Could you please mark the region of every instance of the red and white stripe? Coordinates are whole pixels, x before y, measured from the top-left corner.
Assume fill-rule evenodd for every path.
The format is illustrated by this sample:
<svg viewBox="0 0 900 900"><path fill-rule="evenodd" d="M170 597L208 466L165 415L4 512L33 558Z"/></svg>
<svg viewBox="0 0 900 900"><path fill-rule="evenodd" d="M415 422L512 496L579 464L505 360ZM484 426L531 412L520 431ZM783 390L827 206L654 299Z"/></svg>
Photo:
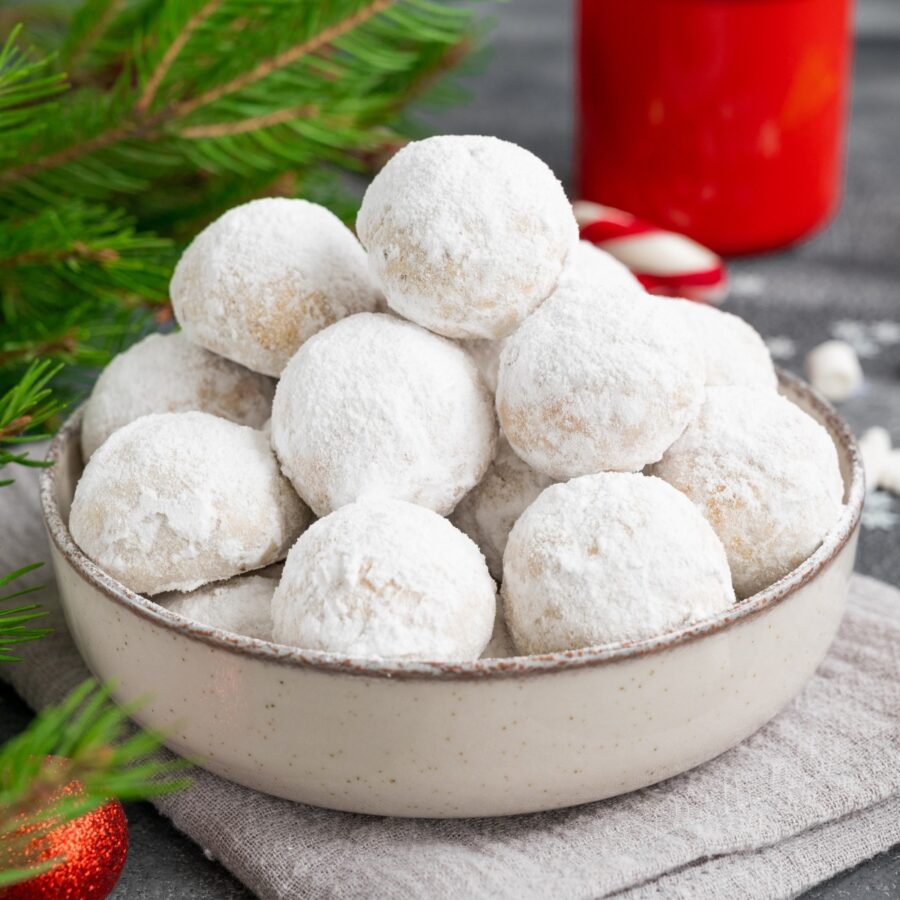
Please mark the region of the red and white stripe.
<svg viewBox="0 0 900 900"><path fill-rule="evenodd" d="M708 303L720 303L727 293L727 271L723 260L715 253L686 236L656 227L624 211L586 201L576 201L572 207L579 226L581 239L589 241L610 254L629 268L649 293L685 298Z"/></svg>

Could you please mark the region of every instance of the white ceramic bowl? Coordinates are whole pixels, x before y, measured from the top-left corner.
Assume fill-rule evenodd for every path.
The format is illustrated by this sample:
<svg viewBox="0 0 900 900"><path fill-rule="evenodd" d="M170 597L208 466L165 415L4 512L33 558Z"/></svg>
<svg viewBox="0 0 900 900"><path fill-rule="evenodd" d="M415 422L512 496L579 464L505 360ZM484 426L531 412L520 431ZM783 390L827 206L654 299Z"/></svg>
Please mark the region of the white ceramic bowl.
<svg viewBox="0 0 900 900"><path fill-rule="evenodd" d="M640 642L538 656L454 664L418 662L364 661L278 646L191 623L123 587L86 558L72 540L67 525L70 501L81 470L78 413L64 426L49 451L56 464L42 475L42 500L64 612L82 656L98 678L117 682L116 697L125 702L150 695L135 718L147 726L170 731L169 745L219 775L270 794L329 808L382 815L457 817L513 814L579 804L638 789L682 772L721 753L757 730L797 693L825 655L841 619L854 558L865 483L855 441L838 414L799 380L782 374L782 391L827 428L837 447L846 488L846 510L819 549L790 575L724 614L671 634Z"/></svg>

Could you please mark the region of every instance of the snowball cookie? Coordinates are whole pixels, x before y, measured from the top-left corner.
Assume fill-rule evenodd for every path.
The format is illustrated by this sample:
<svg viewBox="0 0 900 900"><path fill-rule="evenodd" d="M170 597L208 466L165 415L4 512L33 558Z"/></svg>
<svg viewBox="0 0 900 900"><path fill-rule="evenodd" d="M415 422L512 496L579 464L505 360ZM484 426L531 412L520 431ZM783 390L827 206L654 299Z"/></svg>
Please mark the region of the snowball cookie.
<svg viewBox="0 0 900 900"><path fill-rule="evenodd" d="M296 349L317 331L352 313L374 310L378 293L367 271L365 253L349 229L327 209L300 199L266 198L235 207L208 226L188 246L175 269L170 288L173 312L189 340L258 372L278 376Z"/></svg>
<svg viewBox="0 0 900 900"><path fill-rule="evenodd" d="M75 542L102 569L134 591L150 595L173 590L186 591L279 561L308 523L312 516L281 475L265 434L200 411L146 415L116 431L92 456L77 486L68 523Z"/></svg>
<svg viewBox="0 0 900 900"><path fill-rule="evenodd" d="M291 549L273 599L273 639L279 643L359 657L440 660L477 659L491 637L495 616L495 587L479 549L444 518L423 507L397 500L352 502L312 525Z"/></svg>
<svg viewBox="0 0 900 900"><path fill-rule="evenodd" d="M583 285L587 288L596 287L601 291L597 299L602 299L606 288L629 288L643 293L643 287L629 269L609 254L587 241L579 241L569 256L560 279L560 285ZM476 338L460 341L467 350L472 355L487 385L492 392L496 391L500 355L504 346L504 340L494 340Z"/></svg>
<svg viewBox="0 0 900 900"><path fill-rule="evenodd" d="M498 451L485 476L460 502L451 517L451 521L478 545L485 557L492 576L499 581L502 575L502 558L509 533L518 518L530 503L534 501L543 490L552 483L552 479L533 469L516 455L506 440L501 437L498 443Z"/></svg>
<svg viewBox="0 0 900 900"><path fill-rule="evenodd" d="M437 333L454 338L478 337L495 339L509 334L555 287L567 257L577 240L577 225L561 184L543 162L520 146L485 136L439 136L407 145L389 161L368 187L357 220L357 231L368 252L369 265L390 306L397 313Z"/></svg>
<svg viewBox="0 0 900 900"><path fill-rule="evenodd" d="M501 427L516 453L534 468L557 479L608 470L635 471L659 459L695 415L702 400L705 372L702 358L685 325L657 313L657 301L630 289L608 288L603 297L584 285L563 285L504 343L498 376L497 406Z"/></svg>
<svg viewBox="0 0 900 900"><path fill-rule="evenodd" d="M659 298L660 310L680 317L691 331L702 353L706 368L706 385L711 386L736 386L777 389L777 378L769 351L759 333L742 318L703 303L682 299Z"/></svg>
<svg viewBox="0 0 900 900"><path fill-rule="evenodd" d="M189 593L172 592L155 596L154 601L189 620L236 634L268 641L272 641L272 597L282 571L282 566L272 566L258 572L235 577L228 580L207 585Z"/></svg>
<svg viewBox="0 0 900 900"><path fill-rule="evenodd" d="M816 549L841 512L843 489L836 450L826 430L785 398L773 392L735 387L710 388L699 416L651 471L687 495L705 516L725 546L737 595L743 599L765 588L795 568Z"/></svg>
<svg viewBox="0 0 900 900"><path fill-rule="evenodd" d="M166 335L152 334L115 357L100 375L86 404L81 429L82 456L86 461L111 433L141 416L154 413L200 410L255 428L261 427L269 416L275 385L271 379L229 361L190 342L180 333Z"/></svg>
<svg viewBox="0 0 900 900"><path fill-rule="evenodd" d="M480 481L495 451L497 428L490 396L471 358L461 347L398 318L382 314L358 314L329 327L302 346L285 370L276 392L272 416L272 442L284 472L317 515L324 515L343 505L364 498L397 498L415 503L448 515L464 494Z"/></svg>
<svg viewBox="0 0 900 900"><path fill-rule="evenodd" d="M601 287L616 286L642 291L644 288L634 274L622 263L610 254L588 241L580 240L572 250L560 278L560 284L582 283L586 285L596 285Z"/></svg>
<svg viewBox="0 0 900 900"><path fill-rule="evenodd" d="M504 556L502 592L506 619L516 647L523 653L543 653L652 638L728 609L735 599L724 549L712 529L686 497L659 479L631 473L603 473L581 477L547 488L521 516L511 532Z"/></svg>

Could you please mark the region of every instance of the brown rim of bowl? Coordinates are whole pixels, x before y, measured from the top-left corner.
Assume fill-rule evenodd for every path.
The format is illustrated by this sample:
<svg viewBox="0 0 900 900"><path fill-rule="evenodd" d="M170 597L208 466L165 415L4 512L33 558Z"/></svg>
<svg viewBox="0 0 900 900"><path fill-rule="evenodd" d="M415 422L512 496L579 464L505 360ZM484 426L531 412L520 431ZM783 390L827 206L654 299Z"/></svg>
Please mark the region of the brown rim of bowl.
<svg viewBox="0 0 900 900"><path fill-rule="evenodd" d="M46 527L56 547L80 577L117 604L159 626L215 648L270 663L329 672L382 678L466 680L554 673L615 662L663 651L726 629L779 604L825 569L847 544L859 521L865 493L862 462L854 435L839 413L804 381L790 374L779 370L780 385L799 398L823 421L850 463L850 482L843 512L818 549L798 567L771 586L718 615L651 639L538 655L457 662L443 662L363 659L278 645L192 622L121 585L84 555L73 540L54 499L55 465L42 471L40 493ZM51 443L46 459L55 463L69 439L78 439L82 409L76 410Z"/></svg>

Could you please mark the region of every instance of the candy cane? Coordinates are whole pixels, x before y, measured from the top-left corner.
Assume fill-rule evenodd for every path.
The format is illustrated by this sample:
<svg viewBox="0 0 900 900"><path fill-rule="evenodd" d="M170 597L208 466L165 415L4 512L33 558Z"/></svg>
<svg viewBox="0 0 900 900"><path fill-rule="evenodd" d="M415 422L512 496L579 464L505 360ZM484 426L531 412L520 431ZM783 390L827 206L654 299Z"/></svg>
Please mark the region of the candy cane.
<svg viewBox="0 0 900 900"><path fill-rule="evenodd" d="M580 229L581 238L593 243L625 264L650 293L679 297L710 303L720 303L727 293L727 273L723 260L712 251L686 236L658 228L626 212L587 201L573 203L573 210Z"/></svg>

